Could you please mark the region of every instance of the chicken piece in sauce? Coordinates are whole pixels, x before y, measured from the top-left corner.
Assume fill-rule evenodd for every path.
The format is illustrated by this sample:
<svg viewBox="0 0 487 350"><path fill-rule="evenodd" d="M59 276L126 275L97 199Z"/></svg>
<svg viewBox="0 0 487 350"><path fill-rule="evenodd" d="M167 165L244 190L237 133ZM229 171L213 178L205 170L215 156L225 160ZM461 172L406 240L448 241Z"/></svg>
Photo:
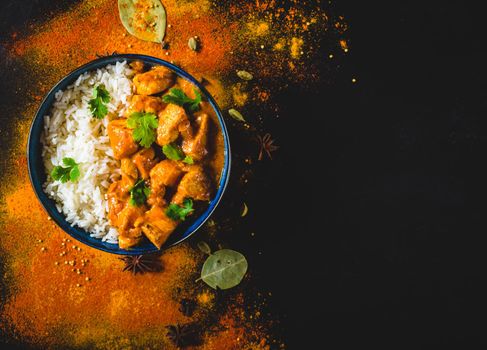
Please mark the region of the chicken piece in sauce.
<svg viewBox="0 0 487 350"><path fill-rule="evenodd" d="M150 175L151 191L149 196L147 200L147 203L152 206L156 205L160 206L164 206L167 204L164 198L166 192L166 188L175 186L183 174L183 170L179 166L177 162L170 160L163 160L150 170Z"/></svg>
<svg viewBox="0 0 487 350"><path fill-rule="evenodd" d="M157 130L157 143L161 146L167 145L175 141L179 136L180 131L179 127L182 123L186 125L189 121L185 111L182 107L174 104L170 104L158 115L159 119L159 124Z"/></svg>
<svg viewBox="0 0 487 350"><path fill-rule="evenodd" d="M121 159L129 156L134 153L138 150L138 145L134 140L132 134L132 129L128 128L126 119L116 119L109 122L107 130L113 152L116 159Z"/></svg>
<svg viewBox="0 0 487 350"><path fill-rule="evenodd" d="M152 96L138 95L134 95L130 101L130 104L128 108L125 113L125 117L130 117L131 114L135 112L144 112L156 114L156 115L164 109L166 105L160 98Z"/></svg>
<svg viewBox="0 0 487 350"><path fill-rule="evenodd" d="M141 73L145 70L144 69L145 66L143 62L139 60L135 60L129 64L130 68L134 70L135 73Z"/></svg>
<svg viewBox="0 0 487 350"><path fill-rule="evenodd" d="M115 181L117 182L112 183L109 188L107 192L108 212L108 216L109 220L113 226L117 226L119 213L124 209L126 203L129 199L129 195L128 191L123 191L120 181Z"/></svg>
<svg viewBox="0 0 487 350"><path fill-rule="evenodd" d="M126 202L125 206L121 212L117 215L116 222L112 224L118 228L119 238L119 244L120 248L125 249L129 248L135 245L139 244L143 236L141 228L135 227L136 222L144 215L147 208L144 206L139 206L141 207L131 205L129 202Z"/></svg>
<svg viewBox="0 0 487 350"><path fill-rule="evenodd" d="M136 182L138 177L138 173L137 169L135 165L130 158L123 158L121 161L121 179L119 180L120 186L120 190L125 193L128 193L130 189L134 186Z"/></svg>
<svg viewBox="0 0 487 350"><path fill-rule="evenodd" d="M119 243L119 247L122 249L129 249L141 243L141 242L143 238L143 232L141 228L133 228L126 231L119 233L119 238L118 236Z"/></svg>
<svg viewBox="0 0 487 350"><path fill-rule="evenodd" d="M195 90L198 91L193 83L185 79L178 79L177 82L178 87L186 94L189 98L194 99L196 98ZM192 75L197 81L201 83L203 82L203 78L200 74L200 76L196 75Z"/></svg>
<svg viewBox="0 0 487 350"><path fill-rule="evenodd" d="M193 200L204 201L209 201L211 192L211 184L210 180L202 167L197 165L193 165L188 167L188 171L182 178L178 186L175 194L172 199L172 203L181 204L185 198L192 198Z"/></svg>
<svg viewBox="0 0 487 350"><path fill-rule="evenodd" d="M209 116L206 114L202 114L197 117L196 122L198 125L198 130L193 137L189 138L185 135L183 135L183 140L182 148L185 154L191 156L195 160L201 160L208 154L207 147L207 141L209 129Z"/></svg>
<svg viewBox="0 0 487 350"><path fill-rule="evenodd" d="M149 195L147 199L147 204L150 206L160 206L162 207L167 205L167 203L165 199L164 198L166 191L166 187L164 186L159 186L157 187L151 186L151 190Z"/></svg>
<svg viewBox="0 0 487 350"><path fill-rule="evenodd" d="M128 249L140 243L143 238L143 233L141 228L135 227L137 222L144 214L146 210L146 206L137 207L130 204L130 193L121 187L122 179L113 183L110 187L107 194L109 212L108 215L111 225L117 228L119 235L119 246L123 249Z"/></svg>
<svg viewBox="0 0 487 350"><path fill-rule="evenodd" d="M145 180L149 178L151 169L157 164L157 160L155 158L155 154L154 150L151 146L150 148L145 148L139 151L132 156L132 162L136 168L140 177Z"/></svg>
<svg viewBox="0 0 487 350"><path fill-rule="evenodd" d="M151 187L155 188L163 186L171 187L175 185L180 178L183 173L179 166L177 162L172 160L163 160L156 165L150 172Z"/></svg>
<svg viewBox="0 0 487 350"><path fill-rule="evenodd" d="M140 226L142 230L145 235L156 247L160 249L163 243L167 240L170 235L176 228L178 224L177 222L169 218L165 213L165 209L159 206L155 205L150 210L145 213L145 215L141 221Z"/></svg>
<svg viewBox="0 0 487 350"><path fill-rule="evenodd" d="M173 85L175 81L175 74L168 69L162 66L157 66L146 72L138 74L134 76L133 82L135 86L137 94L144 95L150 95L158 93L164 91Z"/></svg>

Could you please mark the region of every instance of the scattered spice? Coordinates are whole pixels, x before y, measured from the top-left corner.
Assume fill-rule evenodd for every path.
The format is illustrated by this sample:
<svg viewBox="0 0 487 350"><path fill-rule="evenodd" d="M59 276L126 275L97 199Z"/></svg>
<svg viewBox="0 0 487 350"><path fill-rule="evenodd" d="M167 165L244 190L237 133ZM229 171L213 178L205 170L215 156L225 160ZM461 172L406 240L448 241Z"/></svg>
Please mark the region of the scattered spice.
<svg viewBox="0 0 487 350"><path fill-rule="evenodd" d="M191 50L194 51L198 51L199 45L197 39L195 37L191 37L188 41L188 45Z"/></svg>
<svg viewBox="0 0 487 350"><path fill-rule="evenodd" d="M231 108L233 109L229 109L228 114L234 119L238 121L245 122L245 120L243 116L240 112L235 109Z"/></svg>
<svg viewBox="0 0 487 350"><path fill-rule="evenodd" d="M248 211L248 207L246 203L244 201L243 205L243 209L241 215L241 217L245 217L247 215Z"/></svg>
<svg viewBox="0 0 487 350"><path fill-rule="evenodd" d="M244 80L249 81L253 79L253 75L250 73L244 70L238 70L237 73L238 77Z"/></svg>
<svg viewBox="0 0 487 350"><path fill-rule="evenodd" d="M263 159L264 151L268 156L272 161L272 157L271 153L275 151L280 147L276 145L274 145L274 141L269 133L267 133L263 136L259 135L257 137L259 144L259 151L258 160L262 160Z"/></svg>
<svg viewBox="0 0 487 350"><path fill-rule="evenodd" d="M207 243L203 241L199 241L197 244L198 249L202 252L207 255L211 255L211 249Z"/></svg>
<svg viewBox="0 0 487 350"><path fill-rule="evenodd" d="M198 330L195 324L185 324L181 325L177 324L175 325L171 325L167 327L168 331L167 332L167 337L178 347L184 347L188 346L193 345L198 342Z"/></svg>
<svg viewBox="0 0 487 350"><path fill-rule="evenodd" d="M204 292L200 294L198 294L197 299L198 303L204 306L206 306L214 300L214 294L209 292Z"/></svg>
<svg viewBox="0 0 487 350"><path fill-rule="evenodd" d="M196 308L196 303L194 300L186 298L183 298L181 301L179 310L180 310L183 315L188 317L192 316Z"/></svg>
<svg viewBox="0 0 487 350"><path fill-rule="evenodd" d="M130 51L162 58L167 57L159 44L139 41L127 35L118 15L116 2L112 0L83 0L44 23L34 23L24 35L12 36L13 41L4 43L6 59L17 62L31 81L18 96L28 96L28 103L15 100L8 112L18 116L5 162L12 165L7 175L10 185L1 187L0 200L6 203L7 211L0 213L0 229L7 234L0 236L0 251L9 257L3 266L19 289L3 303L1 323L6 320L22 340L43 348L75 347L82 348L94 343L101 348L147 348L161 337L161 327L170 324L178 325L186 320L179 310L179 296L175 301L173 291L176 287L191 290L194 286L192 275L198 268L201 256L184 244L166 251L161 258L164 264L164 273L147 275L143 279L121 273L115 257L88 247L69 252L71 259L90 258L86 271L92 278L90 293L81 293L83 289L74 289L79 275L71 273L71 264L66 259L61 269L52 262L58 258L62 248L59 243L71 241L45 214L36 199L28 181L25 154L26 137L31 120L43 95L62 77L77 67L93 59L100 53L104 56ZM223 109L253 103L274 109L272 97L279 88L286 88L289 81L310 84L321 79L310 58L319 56L322 61L329 54L318 50L319 43L311 36L332 38L329 29L344 32L346 28L343 18L336 19L311 5L294 1L284 8L279 2L254 0L220 6L207 0L164 0L164 5L170 14L171 22L165 40L171 44L171 60L194 75L203 75L210 83L206 87ZM229 299L230 309L222 314L212 308L212 314L221 316L218 325L226 331L206 334L200 349L268 349L266 325L249 319L248 304ZM280 80L275 89L249 90L247 81L239 82L238 95L233 90L234 80L225 81L213 78L235 75L235 66L248 67L250 62L254 71L263 82ZM214 306L215 291L195 291L198 304L209 308ZM188 47L187 39L195 33L204 45L198 49L198 61ZM306 42L306 50L300 48L297 59L291 56L292 37ZM43 252L31 242L43 237L47 250ZM251 127L252 133L258 133L264 126L256 123L259 115L255 113L256 125ZM212 238L217 238L221 223L211 226ZM109 333L98 326L100 320L108 326ZM58 288L51 288L54 276ZM102 20L103 26L92 25ZM36 298L32 298L32 290L36 291ZM54 332L62 326L64 332ZM132 335L127 339L128 330Z"/></svg>

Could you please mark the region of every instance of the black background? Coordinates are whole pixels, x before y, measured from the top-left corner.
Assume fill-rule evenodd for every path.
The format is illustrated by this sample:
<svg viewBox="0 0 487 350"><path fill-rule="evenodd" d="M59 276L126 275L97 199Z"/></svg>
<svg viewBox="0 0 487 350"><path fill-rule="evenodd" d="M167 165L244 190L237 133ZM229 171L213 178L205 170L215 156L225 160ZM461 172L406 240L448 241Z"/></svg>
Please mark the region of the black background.
<svg viewBox="0 0 487 350"><path fill-rule="evenodd" d="M485 186L484 153L487 110L485 17L480 5L458 1L342 1L334 2L334 9L345 16L350 28L351 50L340 70L334 71L333 84L328 82L310 93L292 88L281 96L286 114L271 129L279 138L280 149L276 161L263 170L254 195L262 200L253 214L258 226L260 256L255 273L260 284L273 292L271 308L283 316L281 331L290 349L354 348L368 346L391 348L426 348L430 345L487 344L484 336L487 316L486 262ZM28 18L39 16L51 5L41 3L28 15L14 18L3 9L23 1L2 1L2 32ZM350 83L352 76L357 78L357 84Z"/></svg>
<svg viewBox="0 0 487 350"><path fill-rule="evenodd" d="M267 277L289 314L286 325L291 349L340 348L350 349L367 345L392 349L450 345L485 344L486 294L485 156L487 103L486 72L485 20L480 6L458 1L335 1L336 9L345 16L350 26L351 50L345 69L337 73L335 85L324 86L311 96L288 93L293 99L291 114L277 126L286 137L281 139L284 170L269 190L280 209L262 216L268 220L268 232L273 232L268 248ZM357 76L358 84L349 83L352 76Z"/></svg>

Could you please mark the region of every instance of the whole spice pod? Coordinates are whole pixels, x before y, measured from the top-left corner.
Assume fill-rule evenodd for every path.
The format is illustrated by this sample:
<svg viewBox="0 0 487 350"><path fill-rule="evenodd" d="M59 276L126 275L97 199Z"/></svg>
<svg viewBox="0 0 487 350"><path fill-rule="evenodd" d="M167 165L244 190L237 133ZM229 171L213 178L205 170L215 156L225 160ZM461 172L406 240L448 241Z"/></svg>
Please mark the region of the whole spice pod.
<svg viewBox="0 0 487 350"><path fill-rule="evenodd" d="M188 43L188 47L193 51L197 52L199 49L199 42L197 37L195 36L190 38L189 37Z"/></svg>

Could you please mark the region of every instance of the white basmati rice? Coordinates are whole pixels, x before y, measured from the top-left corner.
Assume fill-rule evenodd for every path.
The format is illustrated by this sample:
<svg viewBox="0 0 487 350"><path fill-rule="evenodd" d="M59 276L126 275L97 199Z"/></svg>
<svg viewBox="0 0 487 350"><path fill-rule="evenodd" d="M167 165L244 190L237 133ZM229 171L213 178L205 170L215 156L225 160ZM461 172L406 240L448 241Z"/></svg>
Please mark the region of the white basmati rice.
<svg viewBox="0 0 487 350"><path fill-rule="evenodd" d="M42 153L48 179L44 185L44 190L49 197L55 200L57 209L66 216L68 222L85 230L92 236L111 243L118 243L118 232L108 224L108 206L105 195L111 182L120 176L120 164L113 156L107 133L108 117L100 120L93 118L89 109L89 101L93 96L93 89L100 84L104 84L111 97L108 107L109 112L118 115L127 107L127 99L132 93L132 84L130 78L133 73L129 68L126 62L119 62L114 65L109 65L105 68L82 74L75 82L63 91L58 91L55 96L55 100L50 115L46 115L44 121L44 131L42 137L43 149ZM77 181L62 183L53 179L50 174L54 166L61 165L64 157L71 157L78 163L81 175Z"/></svg>

